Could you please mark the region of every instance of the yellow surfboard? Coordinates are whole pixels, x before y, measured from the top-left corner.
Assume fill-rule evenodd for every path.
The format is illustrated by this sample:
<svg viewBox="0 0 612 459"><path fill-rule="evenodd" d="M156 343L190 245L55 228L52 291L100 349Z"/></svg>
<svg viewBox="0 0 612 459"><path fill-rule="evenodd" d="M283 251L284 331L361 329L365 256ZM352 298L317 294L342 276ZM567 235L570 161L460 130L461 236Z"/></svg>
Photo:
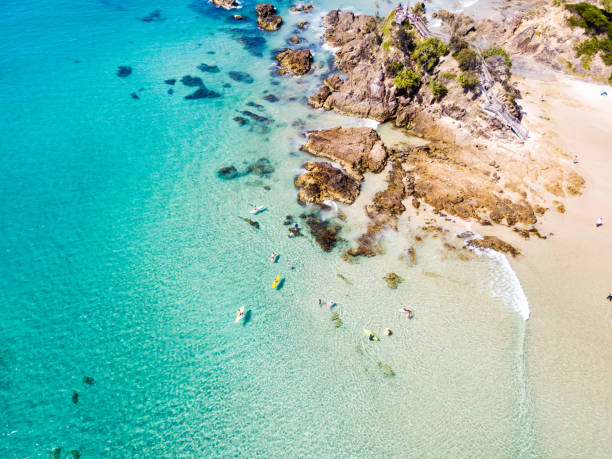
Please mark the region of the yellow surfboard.
<svg viewBox="0 0 612 459"><path fill-rule="evenodd" d="M280 275L277 275L272 285L272 288L275 289L278 285L280 281Z"/></svg>

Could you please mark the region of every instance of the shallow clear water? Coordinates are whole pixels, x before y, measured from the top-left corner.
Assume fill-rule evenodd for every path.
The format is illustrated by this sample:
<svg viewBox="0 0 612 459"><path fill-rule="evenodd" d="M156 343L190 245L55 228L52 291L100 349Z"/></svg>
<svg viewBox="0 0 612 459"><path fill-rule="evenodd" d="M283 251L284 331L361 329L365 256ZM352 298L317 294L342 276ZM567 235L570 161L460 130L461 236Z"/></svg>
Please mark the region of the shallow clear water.
<svg viewBox="0 0 612 459"><path fill-rule="evenodd" d="M408 245L409 222L388 239L387 255L347 265L339 256L348 243L325 254L310 237L287 239L284 217L306 211L297 204L292 180L307 155L298 151L302 131L321 127L362 125L367 122L309 109L304 102L330 68L330 54L321 48L318 23L323 12L349 2L320 2L311 15L290 15L288 2L278 3L286 23L280 32L268 35L254 28L253 2L244 2L245 22L232 21L231 14L202 2L45 1L5 2L0 20L1 142L0 171L0 302L0 449L5 457L43 456L55 446L80 450L83 456L353 456L380 455L433 457L463 455L492 457L537 454L523 353L526 324L514 310L517 289L508 273L487 256L468 262L447 256L436 239L417 246L418 262L414 268L397 258ZM314 27L301 34L315 53L315 73L296 80L273 75L272 50L283 46L301 20L310 20ZM241 170L263 156L276 168L270 177L250 175L224 182L215 175L220 167L234 165ZM190 73L222 96L193 102L182 98L196 89L163 82ZM347 240L364 229L361 200L350 210L344 233ZM343 325L336 330L327 310L317 307L317 298L335 299ZM252 203L267 205L257 231L242 220ZM239 126L233 119L246 109L275 121ZM393 328L394 335L375 344L364 339L364 326L382 336L383 327ZM388 289L382 277L393 270L406 279L397 290ZM252 311L248 324L235 325L232 314L242 304ZM159 7L164 21L143 23L140 19ZM252 84L229 78L227 71L249 72ZM354 9L371 13L377 8L369 2L350 2ZM195 68L202 63L219 66L220 73L204 73ZM127 79L115 76L119 64L133 67ZM416 312L410 322L397 311L406 304ZM280 291L269 288L277 273L286 279ZM374 179L364 186L364 196L382 184ZM267 261L273 249L281 254L277 265ZM270 92L281 100L275 104L262 99ZM94 386L82 384L84 375L95 377ZM395 377L384 376L384 363L393 369ZM72 390L79 393L78 404L71 403Z"/></svg>

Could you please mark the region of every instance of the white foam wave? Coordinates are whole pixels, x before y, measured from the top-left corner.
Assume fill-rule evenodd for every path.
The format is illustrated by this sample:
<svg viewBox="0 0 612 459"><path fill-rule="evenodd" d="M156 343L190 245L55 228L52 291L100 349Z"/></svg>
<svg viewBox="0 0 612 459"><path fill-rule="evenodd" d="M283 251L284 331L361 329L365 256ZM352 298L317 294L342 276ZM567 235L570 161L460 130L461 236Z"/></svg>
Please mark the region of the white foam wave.
<svg viewBox="0 0 612 459"><path fill-rule="evenodd" d="M481 248L470 248L473 252L486 257L490 260L491 264L489 270L488 282L490 291L493 297L500 299L506 308L518 312L522 319L526 321L530 316L530 308L528 300L520 283L518 277L504 254L491 249ZM476 233L473 237L466 239L466 242L472 239L481 239L482 237Z"/></svg>

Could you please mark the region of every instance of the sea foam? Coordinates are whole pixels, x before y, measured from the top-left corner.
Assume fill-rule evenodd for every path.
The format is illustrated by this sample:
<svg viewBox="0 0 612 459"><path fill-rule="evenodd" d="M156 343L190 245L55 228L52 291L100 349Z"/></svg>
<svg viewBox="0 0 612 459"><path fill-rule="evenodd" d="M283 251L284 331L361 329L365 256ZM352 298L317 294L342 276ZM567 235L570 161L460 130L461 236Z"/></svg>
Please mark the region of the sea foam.
<svg viewBox="0 0 612 459"><path fill-rule="evenodd" d="M507 258L504 254L494 250L486 248L470 248L473 252L487 258L490 262L488 277L488 286L493 297L501 300L505 307L511 310L518 312L522 319L526 321L530 316L530 306L519 279L509 262ZM470 238L465 240L482 239L482 236L475 234Z"/></svg>

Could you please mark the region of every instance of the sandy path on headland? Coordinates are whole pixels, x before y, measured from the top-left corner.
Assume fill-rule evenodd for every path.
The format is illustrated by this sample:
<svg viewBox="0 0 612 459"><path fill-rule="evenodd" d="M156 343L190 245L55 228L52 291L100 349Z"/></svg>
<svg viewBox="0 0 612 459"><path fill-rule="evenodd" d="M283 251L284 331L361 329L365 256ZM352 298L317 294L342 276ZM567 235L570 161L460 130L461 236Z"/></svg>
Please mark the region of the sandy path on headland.
<svg viewBox="0 0 612 459"><path fill-rule="evenodd" d="M612 289L612 88L582 82L565 77L554 81L518 79L523 98L521 102L532 131L547 132L535 142L550 141L567 153L569 162L578 154L576 170L587 181L582 196L563 199L566 209L564 215L553 208L543 217L540 232L555 234L544 241L533 239L521 245L524 256L512 262L529 300L532 313L528 326L527 349L527 364L531 382L531 397L536 409L540 443L546 455L578 457L587 454L591 457L603 457L612 443L612 304L604 299ZM596 229L595 222L601 215L605 225ZM609 93L608 97L599 95L604 89Z"/></svg>

